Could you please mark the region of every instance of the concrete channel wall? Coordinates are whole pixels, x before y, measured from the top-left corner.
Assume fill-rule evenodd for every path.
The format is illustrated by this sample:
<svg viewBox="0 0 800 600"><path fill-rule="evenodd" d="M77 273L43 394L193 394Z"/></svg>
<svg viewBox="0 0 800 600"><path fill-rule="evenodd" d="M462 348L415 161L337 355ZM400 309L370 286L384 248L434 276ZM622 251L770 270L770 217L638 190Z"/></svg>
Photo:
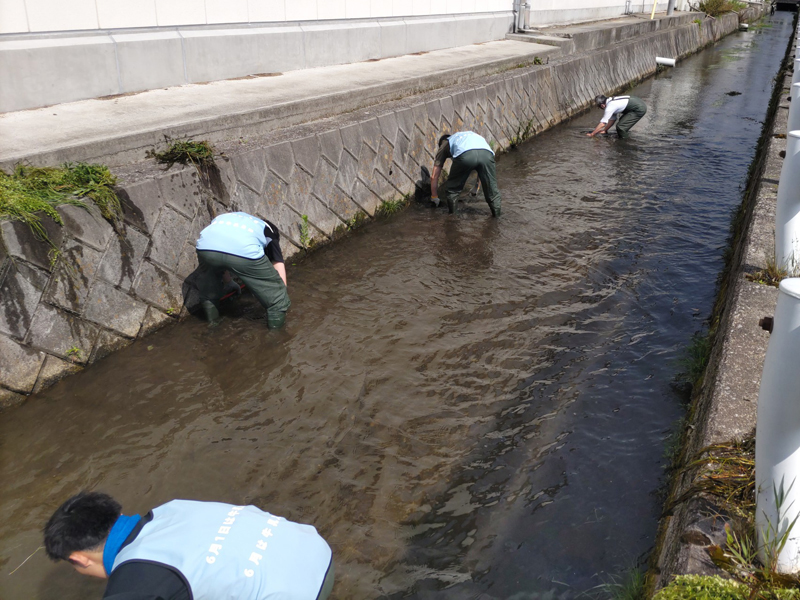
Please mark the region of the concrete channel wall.
<svg viewBox="0 0 800 600"><path fill-rule="evenodd" d="M150 161L117 170L125 214L118 234L93 211L62 206L65 228L48 223L49 235L60 251L57 257L20 222L0 222L0 403L10 405L187 313L198 304L191 277L196 267L194 244L200 230L218 213L240 209L275 222L281 231L284 254L288 258L301 250L304 215L311 244L328 242L361 217L374 216L381 203L413 194L421 165L430 167L439 134L470 128L490 140L497 150L505 149L526 135L536 134L586 109L596 94L613 92L656 72L655 56L681 57L696 51L738 28L738 16L729 15L661 30L583 54L564 56L545 65L511 69L496 75L272 133L258 139L217 145L217 169L200 173L193 167L174 167L165 171ZM753 19L760 14L755 8L747 16Z"/></svg>
<svg viewBox="0 0 800 600"><path fill-rule="evenodd" d="M712 318L719 320L711 356L699 391L695 396L686 421L680 465L691 465L704 449L715 444L728 445L751 435L756 427L757 406L763 366L770 335L759 326L761 317L773 316L779 293L777 288L747 280L747 275L766 269L769 259L775 252L775 214L778 188L786 147L789 105L788 97L792 79L790 70L775 80L776 105L771 106L765 122L765 131L754 160L742 205L740 230L734 233L730 269L721 285L717 308ZM716 498L694 488L707 474L701 467L681 469L674 479L651 563L650 585L655 589L666 586L674 575L695 574L729 576L713 564L707 551L711 545L725 546L726 539L725 526L734 520ZM788 45L784 65L789 67L797 40L793 38Z"/></svg>

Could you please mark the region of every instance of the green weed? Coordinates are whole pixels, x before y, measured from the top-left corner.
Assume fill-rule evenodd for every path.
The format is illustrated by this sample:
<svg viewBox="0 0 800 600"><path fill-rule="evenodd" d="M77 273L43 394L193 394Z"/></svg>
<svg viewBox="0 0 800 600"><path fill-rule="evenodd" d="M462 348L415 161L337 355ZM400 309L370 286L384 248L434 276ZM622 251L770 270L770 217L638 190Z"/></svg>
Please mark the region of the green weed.
<svg viewBox="0 0 800 600"><path fill-rule="evenodd" d="M746 3L735 0L701 0L698 5L698 10L705 13L710 16L715 17L728 12L736 12L742 10L747 7Z"/></svg>
<svg viewBox="0 0 800 600"><path fill-rule="evenodd" d="M119 199L114 190L116 179L105 166L80 163L65 163L61 168L18 165L10 175L0 170L0 218L18 220L28 225L36 236L54 246L47 236L41 221L42 214L48 216L60 225L64 224L56 209L57 205L70 204L86 208L85 198L91 199L105 218L115 224L121 215L121 207Z"/></svg>
<svg viewBox="0 0 800 600"><path fill-rule="evenodd" d="M712 339L710 334L706 332L696 332L693 336L683 355L678 361L680 372L675 376L678 382L687 384L694 388L698 387L702 380L704 373L709 361L712 347Z"/></svg>
<svg viewBox="0 0 800 600"><path fill-rule="evenodd" d="M76 346L71 346L66 352L66 356L70 358L73 362L77 362L81 360L82 353L81 349Z"/></svg>
<svg viewBox="0 0 800 600"><path fill-rule="evenodd" d="M609 581L596 587L595 590L601 593L603 597L609 600L645 600L645 588L646 576L639 568L632 568L620 576L611 576Z"/></svg>
<svg viewBox="0 0 800 600"><path fill-rule="evenodd" d="M307 215L303 214L301 217L301 222L299 226L299 240L301 245L304 250L308 250L311 240L309 223Z"/></svg>
<svg viewBox="0 0 800 600"><path fill-rule="evenodd" d="M213 148L209 142L203 141L186 140L172 142L164 152L156 152L152 149L145 154L149 157L153 158L158 162L166 165L165 169L169 169L173 164L177 163L185 165L191 164L197 167L202 166L207 166L214 163L213 152Z"/></svg>
<svg viewBox="0 0 800 600"><path fill-rule="evenodd" d="M778 267L774 253L766 255L766 268L745 275L747 280L757 283L770 286L778 287L781 280L789 276L789 268Z"/></svg>
<svg viewBox="0 0 800 600"><path fill-rule="evenodd" d="M391 216L399 212L406 207L409 201L409 196L404 196L403 198L395 200L389 200L382 202L376 211L376 216L385 217Z"/></svg>
<svg viewBox="0 0 800 600"><path fill-rule="evenodd" d="M533 64L536 65L543 65L544 63L542 59L540 57L536 56L535 58L534 56Z"/></svg>

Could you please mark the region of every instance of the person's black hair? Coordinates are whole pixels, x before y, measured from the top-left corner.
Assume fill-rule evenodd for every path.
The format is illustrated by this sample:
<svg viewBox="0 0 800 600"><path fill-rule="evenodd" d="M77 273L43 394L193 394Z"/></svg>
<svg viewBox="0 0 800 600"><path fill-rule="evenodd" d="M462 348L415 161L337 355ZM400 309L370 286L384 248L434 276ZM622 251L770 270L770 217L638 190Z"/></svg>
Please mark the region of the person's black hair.
<svg viewBox="0 0 800 600"><path fill-rule="evenodd" d="M437 147L442 145L442 143L446 140L448 140L450 136L449 134L445 134L440 137L438 141Z"/></svg>
<svg viewBox="0 0 800 600"><path fill-rule="evenodd" d="M121 514L122 506L110 496L100 492L89 492L83 491L64 502L55 512L44 527L44 547L49 558L53 560L67 560L73 552L92 550L99 547L107 538L111 529Z"/></svg>
<svg viewBox="0 0 800 600"><path fill-rule="evenodd" d="M607 102L607 97L603 95L597 95L594 99L596 105L599 107Z"/></svg>

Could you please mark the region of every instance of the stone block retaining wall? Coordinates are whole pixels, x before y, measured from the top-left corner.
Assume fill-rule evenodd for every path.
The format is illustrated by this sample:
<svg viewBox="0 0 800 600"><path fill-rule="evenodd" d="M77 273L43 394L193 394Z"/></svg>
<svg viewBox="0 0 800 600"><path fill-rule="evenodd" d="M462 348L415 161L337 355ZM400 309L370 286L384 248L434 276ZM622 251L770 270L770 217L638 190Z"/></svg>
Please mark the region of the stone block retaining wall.
<svg viewBox="0 0 800 600"><path fill-rule="evenodd" d="M198 304L190 277L196 266L194 244L201 229L218 213L239 209L274 221L281 231L283 251L287 258L300 251L302 215L307 215L312 242L327 242L359 215L374 215L382 202L413 194L421 166L431 167L438 135L469 128L489 139L497 150L509 147L525 130L536 134L586 109L597 93L611 93L655 72L655 56L682 57L738 29L736 14L656 32L589 53L564 57L547 65L518 68L480 80L411 97L332 118L274 132L260 139L219 145L215 170L201 174L193 167L174 167L166 171L154 164L138 164L118 171L124 215L119 234L94 211L68 206L59 208L66 224L63 229L51 222L47 228L60 253L54 262L48 245L36 239L21 222L0 222L0 405L9 405L177 318Z"/></svg>

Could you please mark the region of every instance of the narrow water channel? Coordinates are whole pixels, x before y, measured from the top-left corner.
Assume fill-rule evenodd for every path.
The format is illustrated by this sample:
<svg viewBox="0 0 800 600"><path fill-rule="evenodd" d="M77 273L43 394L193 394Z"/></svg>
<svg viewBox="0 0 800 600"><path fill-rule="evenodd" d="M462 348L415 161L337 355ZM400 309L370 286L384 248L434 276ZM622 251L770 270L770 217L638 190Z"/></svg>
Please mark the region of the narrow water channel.
<svg viewBox="0 0 800 600"><path fill-rule="evenodd" d="M128 512L141 512L175 497L255 504L293 520L314 523L332 546L337 564L336 598L571 599L642 561L652 546L661 505L665 444L682 413L681 400L671 386L683 348L709 315L732 210L738 205L778 67L791 32L791 13L778 13L747 33L738 33L632 90L650 109L628 140L585 138L601 116L596 110L542 135L497 160L504 217L492 221L483 202L468 203L457 219L419 205L320 251L288 272L293 306L284 332L270 332L245 309L213 330L194 319L154 335L0 415L0 596L5 600L72 600L101 597L103 584L48 562L41 551L16 569L39 546L42 525L60 501L86 487L117 495Z"/></svg>

